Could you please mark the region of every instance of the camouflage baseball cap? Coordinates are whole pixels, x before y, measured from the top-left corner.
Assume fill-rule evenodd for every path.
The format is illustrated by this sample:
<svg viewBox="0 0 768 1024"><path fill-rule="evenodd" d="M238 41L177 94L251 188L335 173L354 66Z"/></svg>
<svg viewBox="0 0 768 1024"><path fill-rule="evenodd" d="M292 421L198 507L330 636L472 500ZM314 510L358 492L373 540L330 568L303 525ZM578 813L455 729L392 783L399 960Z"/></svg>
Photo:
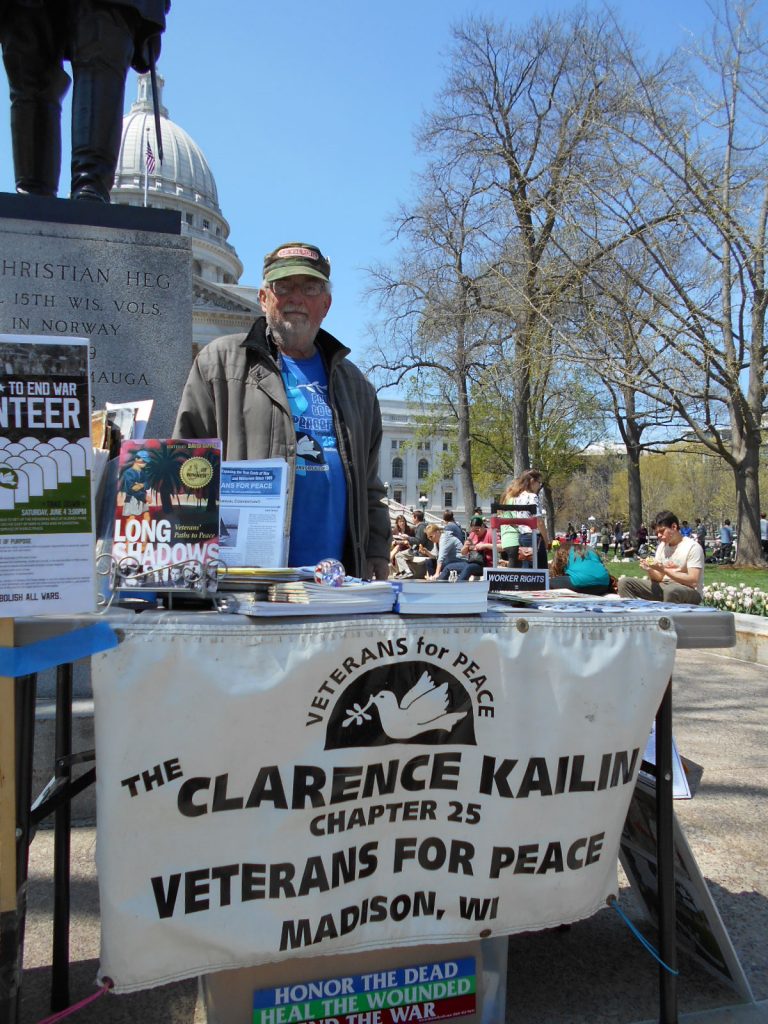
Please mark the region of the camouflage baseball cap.
<svg viewBox="0 0 768 1024"><path fill-rule="evenodd" d="M299 242L289 242L280 246L265 256L263 265L264 279L268 283L282 278L302 274L319 278L327 282L330 278L330 262L317 247L310 244Z"/></svg>

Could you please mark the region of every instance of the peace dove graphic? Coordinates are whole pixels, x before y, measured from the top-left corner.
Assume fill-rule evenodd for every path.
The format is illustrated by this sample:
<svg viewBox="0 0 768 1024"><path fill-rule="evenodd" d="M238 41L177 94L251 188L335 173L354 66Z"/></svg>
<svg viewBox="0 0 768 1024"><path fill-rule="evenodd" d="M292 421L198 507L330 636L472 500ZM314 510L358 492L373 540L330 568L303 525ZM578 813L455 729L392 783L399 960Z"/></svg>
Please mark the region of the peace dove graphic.
<svg viewBox="0 0 768 1024"><path fill-rule="evenodd" d="M297 455L306 458L317 459L320 454L320 448L311 436L304 434L297 439Z"/></svg>
<svg viewBox="0 0 768 1024"><path fill-rule="evenodd" d="M414 686L405 694L399 703L391 690L382 690L371 697L368 706L378 708L382 730L391 740L407 740L427 731L438 729L450 732L459 720L466 716L466 711L451 713L447 710L449 705L448 682L436 686L426 670Z"/></svg>
<svg viewBox="0 0 768 1024"><path fill-rule="evenodd" d="M15 489L18 485L18 476L15 470L7 466L3 466L0 469L0 487L7 489Z"/></svg>

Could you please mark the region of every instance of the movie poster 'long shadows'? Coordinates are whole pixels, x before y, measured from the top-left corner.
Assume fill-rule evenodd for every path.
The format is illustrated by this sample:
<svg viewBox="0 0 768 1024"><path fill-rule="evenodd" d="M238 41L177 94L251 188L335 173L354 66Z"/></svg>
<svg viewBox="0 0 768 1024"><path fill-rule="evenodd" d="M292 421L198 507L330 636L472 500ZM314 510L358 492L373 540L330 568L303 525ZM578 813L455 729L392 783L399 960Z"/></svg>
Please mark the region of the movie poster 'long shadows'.
<svg viewBox="0 0 768 1024"><path fill-rule="evenodd" d="M117 497L112 554L115 561L118 585L148 587L152 589L194 589L219 556L219 509L221 446L219 440L144 439L123 441L120 450Z"/></svg>

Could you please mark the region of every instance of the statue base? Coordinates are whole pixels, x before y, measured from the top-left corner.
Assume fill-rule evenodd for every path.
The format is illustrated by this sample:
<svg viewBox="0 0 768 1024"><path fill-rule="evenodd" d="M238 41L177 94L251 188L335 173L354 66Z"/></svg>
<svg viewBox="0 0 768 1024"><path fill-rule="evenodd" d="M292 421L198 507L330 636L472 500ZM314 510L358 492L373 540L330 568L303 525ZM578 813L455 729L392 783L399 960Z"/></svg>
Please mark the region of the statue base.
<svg viewBox="0 0 768 1024"><path fill-rule="evenodd" d="M0 334L87 337L90 341L92 394L95 408L103 407L106 402L124 402L150 398L155 401L147 435L170 437L177 407L192 359L192 259L190 238L181 236L180 214L174 211L0 193Z"/></svg>
<svg viewBox="0 0 768 1024"><path fill-rule="evenodd" d="M22 220L153 232L181 235L181 213L174 211L103 203L0 192L0 219L8 218Z"/></svg>

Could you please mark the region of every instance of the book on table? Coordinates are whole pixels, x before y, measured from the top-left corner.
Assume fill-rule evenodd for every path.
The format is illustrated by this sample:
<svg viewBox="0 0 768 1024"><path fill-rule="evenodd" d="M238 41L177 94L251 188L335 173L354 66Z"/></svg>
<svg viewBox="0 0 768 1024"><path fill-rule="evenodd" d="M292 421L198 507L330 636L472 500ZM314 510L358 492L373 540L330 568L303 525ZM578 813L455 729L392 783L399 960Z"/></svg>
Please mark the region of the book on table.
<svg viewBox="0 0 768 1024"><path fill-rule="evenodd" d="M392 611L394 596L392 585L386 581L366 582L349 580L340 586L331 586L306 580L291 582L269 583L264 591L227 594L223 610L256 617L345 615L360 614L378 614Z"/></svg>
<svg viewBox="0 0 768 1024"><path fill-rule="evenodd" d="M392 582L397 596L395 611L405 615L458 614L475 614L487 611L489 585L487 579L477 578L470 581L456 581L396 580Z"/></svg>
<svg viewBox="0 0 768 1024"><path fill-rule="evenodd" d="M215 587L219 562L219 479L222 443L216 439L189 440L179 439L139 439L121 442L112 551L116 589L133 588L148 590L197 590Z"/></svg>

